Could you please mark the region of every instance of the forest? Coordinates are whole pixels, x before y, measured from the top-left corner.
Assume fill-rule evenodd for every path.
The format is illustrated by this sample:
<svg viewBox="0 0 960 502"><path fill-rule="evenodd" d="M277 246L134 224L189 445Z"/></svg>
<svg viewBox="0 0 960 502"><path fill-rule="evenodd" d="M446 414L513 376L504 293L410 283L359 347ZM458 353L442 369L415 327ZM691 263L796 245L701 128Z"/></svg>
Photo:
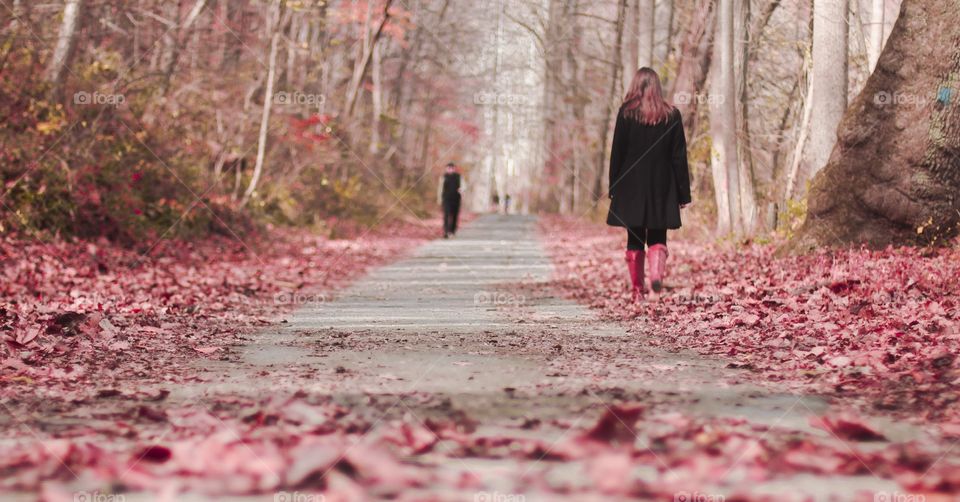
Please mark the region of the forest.
<svg viewBox="0 0 960 502"><path fill-rule="evenodd" d="M960 485L960 256L960 2L942 0L0 0L0 497L43 501L214 500L226 497L273 501L452 500L531 502L535 500L863 500L917 502L955 499ZM658 251L648 241L649 292L641 256L639 284L623 229L609 227L617 126L640 68L655 70L667 104L680 115L693 203L681 203L683 224ZM454 186L461 225L449 227L451 175Z"/></svg>
<svg viewBox="0 0 960 502"><path fill-rule="evenodd" d="M372 225L396 204L389 216L426 217L437 176L448 161L460 163L471 183L469 207L482 212L512 196L516 212L600 213L613 121L636 62L662 72L666 94L684 115L696 192L698 226L711 233L752 236L780 230L793 235L810 212L810 222L801 233L819 242L887 244L904 240L925 245L956 233L956 192L956 60L951 28L955 6L947 2L849 1L823 2L739 1L719 6L716 1L526 2L287 2L75 2L38 4L12 0L4 6L3 99L8 117L3 126L4 225L9 231L104 237L131 242L171 230L175 234L222 232L249 219L329 230L344 221ZM915 132L922 151L906 151L895 123L929 123ZM815 185L813 176L828 166L843 116L850 116L839 132L844 167L830 167ZM858 186L854 199L843 199L839 186Z"/></svg>

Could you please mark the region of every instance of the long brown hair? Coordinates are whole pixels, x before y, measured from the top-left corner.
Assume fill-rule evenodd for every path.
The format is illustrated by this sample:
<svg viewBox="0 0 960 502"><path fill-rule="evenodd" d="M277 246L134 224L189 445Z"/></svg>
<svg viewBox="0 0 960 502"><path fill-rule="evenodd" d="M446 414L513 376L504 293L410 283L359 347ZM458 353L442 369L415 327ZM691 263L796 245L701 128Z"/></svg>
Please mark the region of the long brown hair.
<svg viewBox="0 0 960 502"><path fill-rule="evenodd" d="M652 69L648 67L643 67L636 72L624 101L624 115L646 125L654 125L667 120L674 107L663 98L662 86L658 74Z"/></svg>

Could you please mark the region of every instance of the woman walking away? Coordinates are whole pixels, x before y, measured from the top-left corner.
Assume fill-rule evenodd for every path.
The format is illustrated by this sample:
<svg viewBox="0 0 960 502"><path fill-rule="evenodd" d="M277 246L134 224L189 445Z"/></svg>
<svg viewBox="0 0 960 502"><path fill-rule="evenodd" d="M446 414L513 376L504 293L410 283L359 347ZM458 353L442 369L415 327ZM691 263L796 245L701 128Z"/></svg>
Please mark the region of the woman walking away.
<svg viewBox="0 0 960 502"><path fill-rule="evenodd" d="M667 250L667 230L681 228L680 209L691 203L691 194L684 129L679 111L663 99L660 79L654 70L644 67L637 71L617 117L610 161L609 180L609 193L611 203L606 224L626 228L628 238L626 256L634 301L641 301L645 295L644 275L645 247L648 247L651 288L660 293L666 272Z"/></svg>

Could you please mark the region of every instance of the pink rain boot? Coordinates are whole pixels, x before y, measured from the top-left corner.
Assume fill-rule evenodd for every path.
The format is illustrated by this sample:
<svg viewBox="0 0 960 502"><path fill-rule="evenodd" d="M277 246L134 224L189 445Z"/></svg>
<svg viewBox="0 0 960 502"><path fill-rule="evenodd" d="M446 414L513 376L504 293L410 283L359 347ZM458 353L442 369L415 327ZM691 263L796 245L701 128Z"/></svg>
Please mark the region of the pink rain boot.
<svg viewBox="0 0 960 502"><path fill-rule="evenodd" d="M628 266L632 287L632 301L638 302L644 299L645 292L644 289L644 268L645 254L643 250L627 250L625 257Z"/></svg>
<svg viewBox="0 0 960 502"><path fill-rule="evenodd" d="M650 246L648 251L649 255L649 272L652 290L658 294L663 288L663 280L666 275L666 262L669 255L666 245L662 244L655 244Z"/></svg>

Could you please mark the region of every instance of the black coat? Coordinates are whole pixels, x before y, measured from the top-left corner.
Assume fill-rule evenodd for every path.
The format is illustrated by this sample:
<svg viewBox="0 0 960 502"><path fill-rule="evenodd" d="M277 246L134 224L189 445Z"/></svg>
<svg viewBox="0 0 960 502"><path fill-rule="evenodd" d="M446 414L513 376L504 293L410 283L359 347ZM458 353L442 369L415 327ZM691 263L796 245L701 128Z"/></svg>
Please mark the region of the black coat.
<svg viewBox="0 0 960 502"><path fill-rule="evenodd" d="M444 174L442 189L442 202L444 207L447 208L459 207L461 200L460 187L461 189L461 177L458 172Z"/></svg>
<svg viewBox="0 0 960 502"><path fill-rule="evenodd" d="M609 182L611 202L607 220L607 225L634 228L676 229L681 227L680 206L691 202L690 180L687 159L685 135L679 111L674 110L666 121L652 126L644 125L625 116L622 107L617 117L610 161Z"/></svg>

